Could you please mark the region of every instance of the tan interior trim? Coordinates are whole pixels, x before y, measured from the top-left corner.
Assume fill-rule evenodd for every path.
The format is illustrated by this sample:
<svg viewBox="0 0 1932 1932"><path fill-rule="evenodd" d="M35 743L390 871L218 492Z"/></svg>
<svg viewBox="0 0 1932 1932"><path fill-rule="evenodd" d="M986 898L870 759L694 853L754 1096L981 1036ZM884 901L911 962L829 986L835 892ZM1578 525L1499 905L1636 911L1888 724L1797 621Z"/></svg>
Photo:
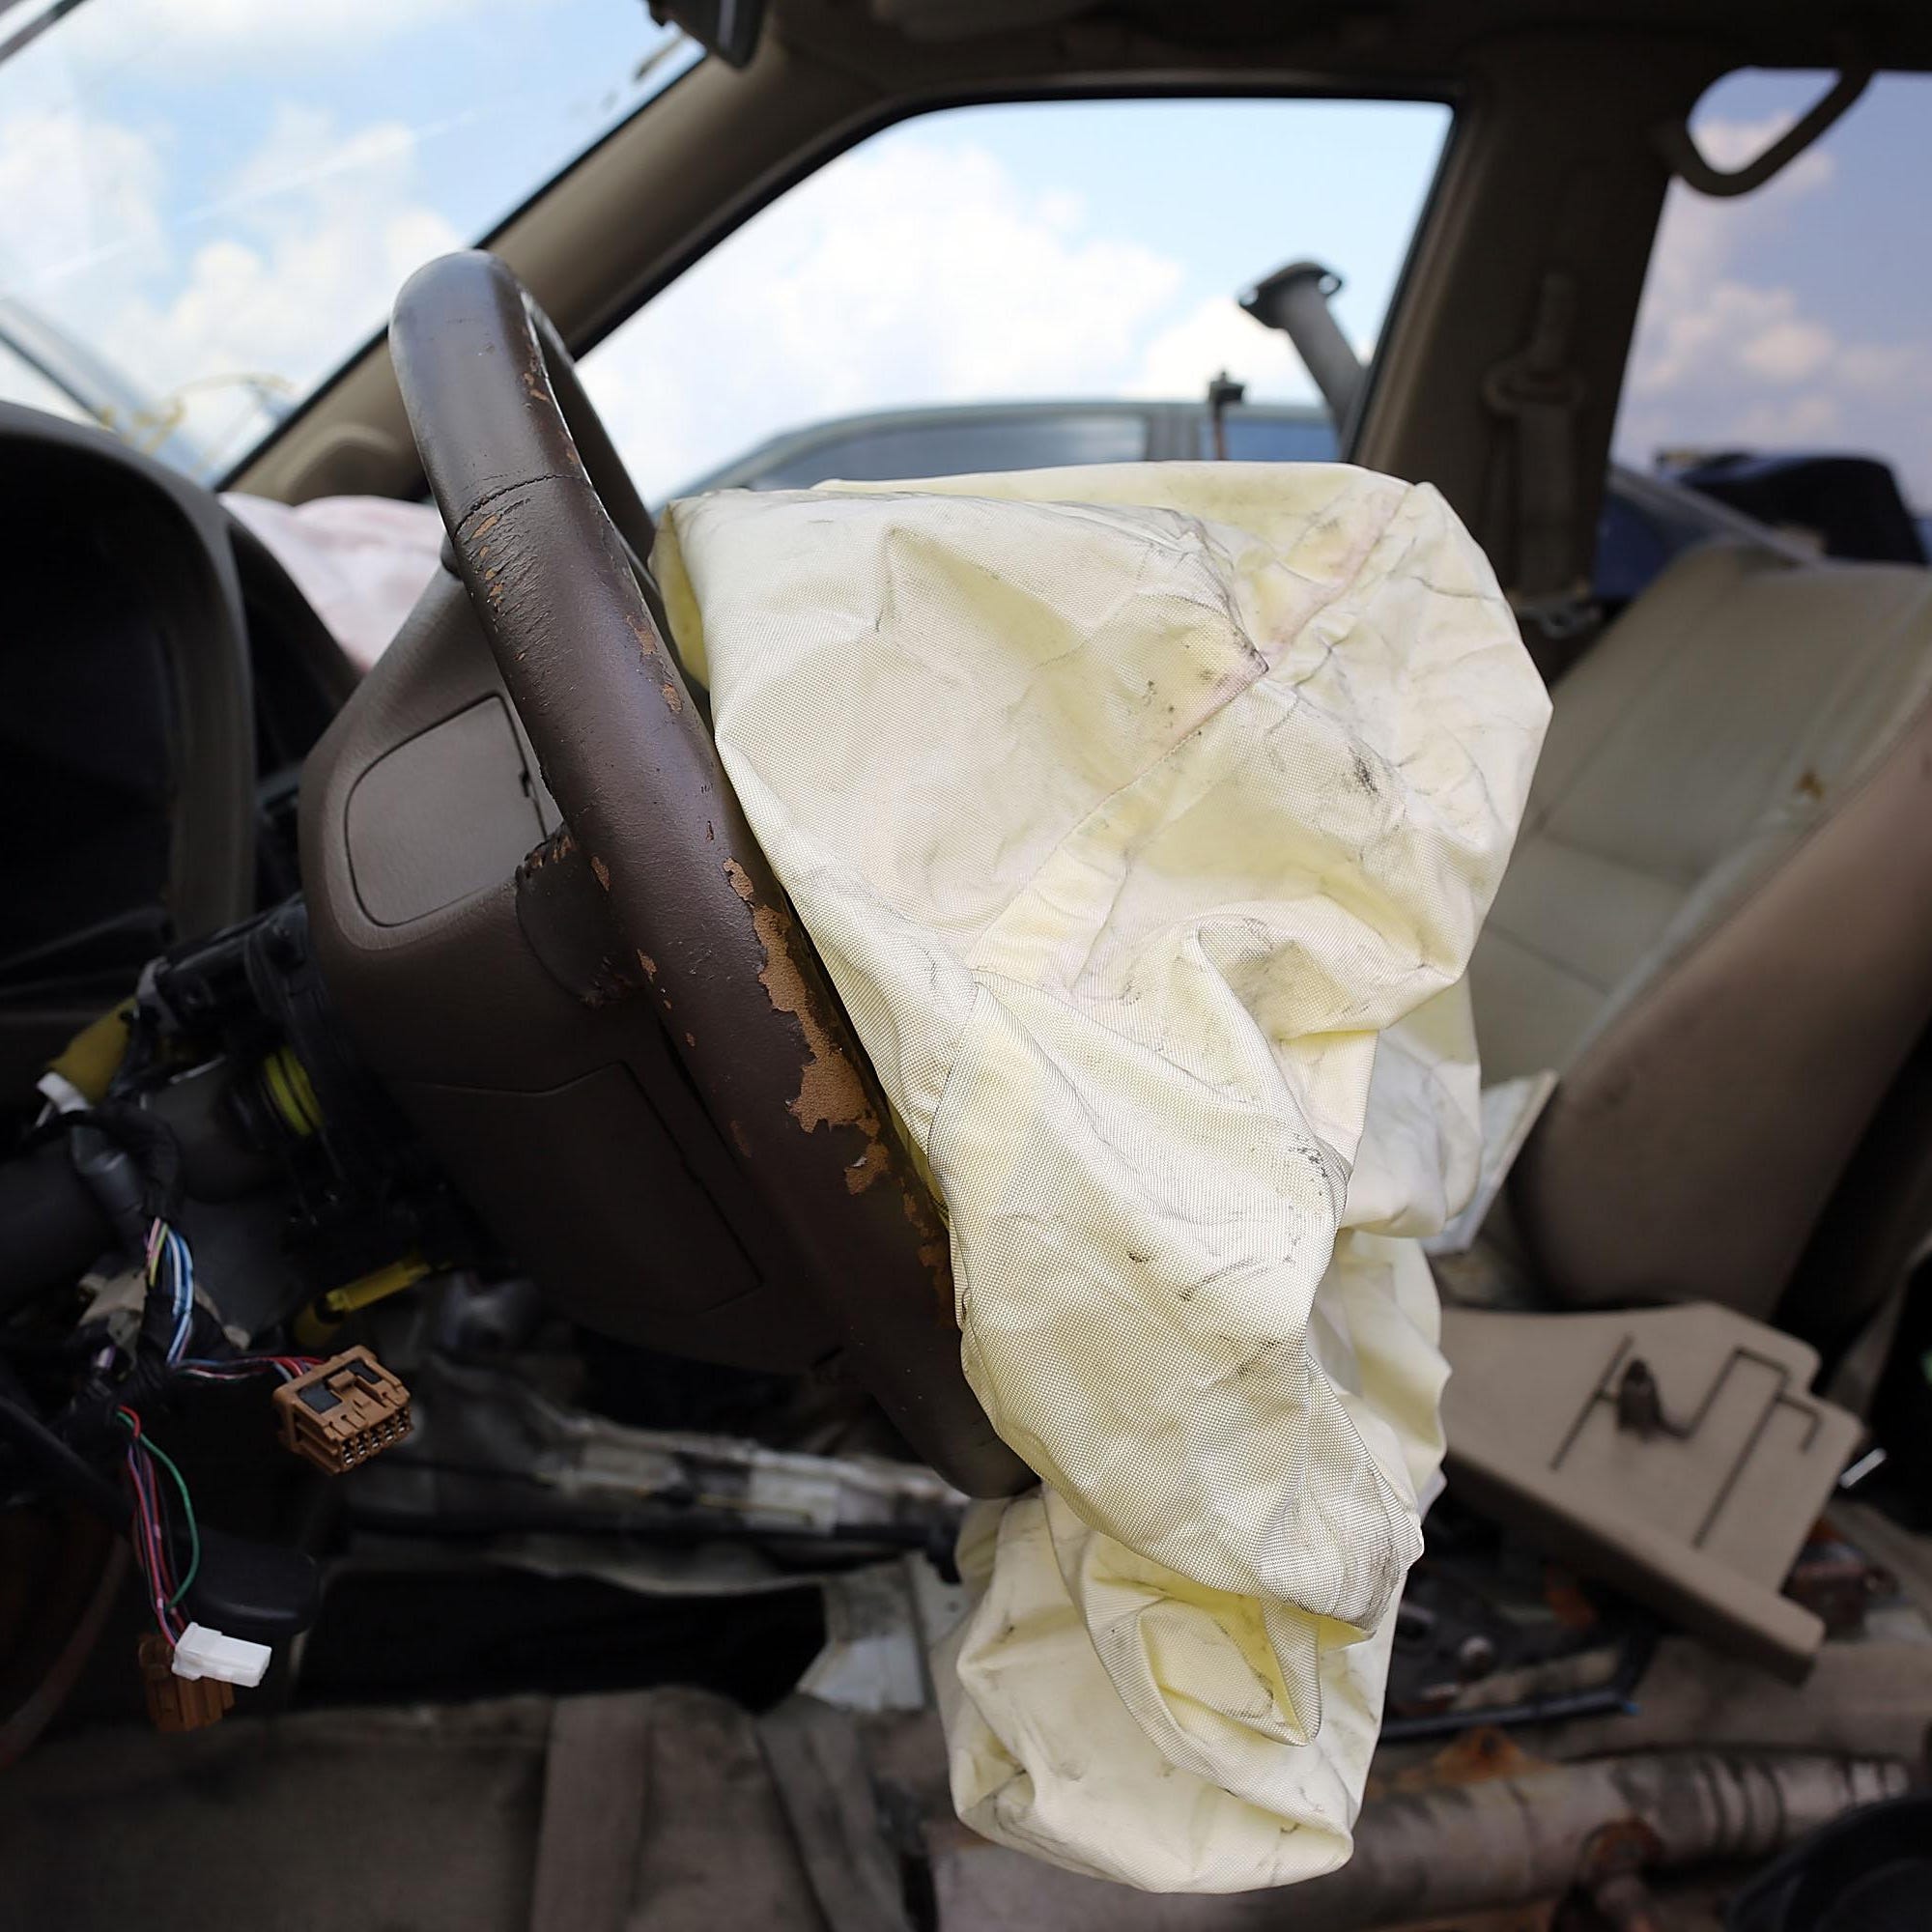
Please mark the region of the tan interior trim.
<svg viewBox="0 0 1932 1932"><path fill-rule="evenodd" d="M1441 1343L1452 1369L1442 1404L1450 1480L1459 1495L1588 1576L1608 1580L1690 1631L1791 1681L1804 1676L1825 1634L1818 1616L1779 1592L1781 1584L1862 1431L1857 1418L1809 1394L1819 1357L1802 1341L1708 1304L1603 1313L1534 1314L1445 1307Z"/></svg>
<svg viewBox="0 0 1932 1932"><path fill-rule="evenodd" d="M1505 585L1516 582L1519 504L1513 431L1484 403L1484 376L1514 358L1530 335L1547 273L1559 271L1575 286L1575 313L1566 356L1582 388L1570 435L1572 535L1560 575L1587 577L1625 358L1668 174L1649 142L1651 126L1672 112L1682 117L1726 62L1719 48L1693 41L1543 34L1500 43L1474 55L1458 138L1417 242L1378 356L1353 456L1367 468L1435 484L1470 525Z"/></svg>
<svg viewBox="0 0 1932 1932"><path fill-rule="evenodd" d="M1863 783L1759 888L1596 1037L1566 1074L1511 1179L1516 1218L1539 1265L1565 1299L1593 1304L1658 1298L1704 1298L1763 1316L1775 1309L1833 1183L1932 1007L1932 920L1909 883L1932 873L1932 705L1925 706Z"/></svg>

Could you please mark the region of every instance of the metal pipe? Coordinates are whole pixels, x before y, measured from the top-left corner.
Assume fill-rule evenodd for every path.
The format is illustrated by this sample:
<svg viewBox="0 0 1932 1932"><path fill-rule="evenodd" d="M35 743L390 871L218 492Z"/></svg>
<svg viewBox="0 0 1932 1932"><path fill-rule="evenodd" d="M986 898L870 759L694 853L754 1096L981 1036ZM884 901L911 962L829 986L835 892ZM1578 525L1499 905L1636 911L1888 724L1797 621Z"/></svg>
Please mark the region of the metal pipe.
<svg viewBox="0 0 1932 1932"><path fill-rule="evenodd" d="M1363 1807L1350 1864L1295 1893L1297 1932L1515 1905L1563 1893L1577 1880L1581 1850L1594 1833L1632 1820L1655 1835L1654 1870L1762 1859L1849 1808L1903 1793L1909 1782L1905 1768L1891 1761L1805 1755L1768 1756L1688 1751L1594 1760L1530 1775L1383 1799Z"/></svg>
<svg viewBox="0 0 1932 1932"><path fill-rule="evenodd" d="M1022 1855L961 1836L941 1841L934 1869L941 1922L1052 1925L1061 1932L1245 1932L1292 1926L1294 1932L1355 1932L1391 1923L1426 1922L1548 1900L1593 1879L1587 1853L1607 1832L1642 1836L1648 1870L1661 1872L1711 1863L1759 1861L1846 1810L1905 1792L1910 1773L1896 1760L1694 1750L1646 1753L1562 1765L1516 1776L1374 1798L1362 1807L1349 1864L1287 1890L1201 1897L1149 1895L1050 1869Z"/></svg>
<svg viewBox="0 0 1932 1932"><path fill-rule="evenodd" d="M1323 264L1299 260L1278 270L1239 298L1240 308L1267 327L1287 333L1328 407L1339 431L1348 424L1362 394L1365 368L1334 318L1329 302L1343 286L1342 277Z"/></svg>

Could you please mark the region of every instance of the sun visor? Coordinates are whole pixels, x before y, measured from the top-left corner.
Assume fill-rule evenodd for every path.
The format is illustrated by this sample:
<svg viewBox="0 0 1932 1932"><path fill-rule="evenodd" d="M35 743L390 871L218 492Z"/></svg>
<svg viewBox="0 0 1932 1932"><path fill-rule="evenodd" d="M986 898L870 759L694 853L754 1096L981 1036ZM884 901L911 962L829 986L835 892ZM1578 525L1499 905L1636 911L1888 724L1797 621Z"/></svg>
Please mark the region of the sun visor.
<svg viewBox="0 0 1932 1932"><path fill-rule="evenodd" d="M986 1835L1075 1869L1155 1889L1231 1890L1309 1878L1345 1861L1378 1727L1396 1602L1440 1461L1438 1308L1421 1247L1475 1188L1481 1147L1476 1059L1463 974L1520 819L1548 704L1485 559L1435 492L1344 467L1174 463L704 497L673 504L660 532L658 570L684 658L707 668L722 756L753 827L810 933L949 1217L964 1371L999 1433L1043 1479L1037 1492L974 1512L961 1550L976 1604L936 1660L959 1815Z"/></svg>

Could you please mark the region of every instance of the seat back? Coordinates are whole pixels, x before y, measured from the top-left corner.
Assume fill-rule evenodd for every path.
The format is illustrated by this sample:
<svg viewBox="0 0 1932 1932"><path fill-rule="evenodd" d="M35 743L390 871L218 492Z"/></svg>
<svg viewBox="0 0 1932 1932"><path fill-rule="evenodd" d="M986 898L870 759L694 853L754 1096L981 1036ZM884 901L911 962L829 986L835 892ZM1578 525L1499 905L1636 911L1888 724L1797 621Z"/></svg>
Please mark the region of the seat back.
<svg viewBox="0 0 1932 1932"><path fill-rule="evenodd" d="M1519 1230L1552 1293L1577 1304L1704 1298L1768 1316L1860 1134L1932 1009L1932 571L1894 566L1813 563L1724 544L1690 553L1636 602L1563 682L1518 851L1470 970L1487 1079L1555 1066L1562 1080L1512 1178L1511 1204Z"/></svg>

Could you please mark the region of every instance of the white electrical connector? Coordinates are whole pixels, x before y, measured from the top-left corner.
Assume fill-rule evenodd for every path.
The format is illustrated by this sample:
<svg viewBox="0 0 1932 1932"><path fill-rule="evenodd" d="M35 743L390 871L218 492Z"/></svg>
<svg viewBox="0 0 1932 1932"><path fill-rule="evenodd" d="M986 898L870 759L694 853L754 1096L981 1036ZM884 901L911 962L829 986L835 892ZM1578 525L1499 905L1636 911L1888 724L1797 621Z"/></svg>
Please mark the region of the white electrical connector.
<svg viewBox="0 0 1932 1932"><path fill-rule="evenodd" d="M258 1686L271 1658L270 1646L232 1636L191 1622L178 1638L172 1655L172 1669L176 1676L190 1680L209 1678L246 1688Z"/></svg>

